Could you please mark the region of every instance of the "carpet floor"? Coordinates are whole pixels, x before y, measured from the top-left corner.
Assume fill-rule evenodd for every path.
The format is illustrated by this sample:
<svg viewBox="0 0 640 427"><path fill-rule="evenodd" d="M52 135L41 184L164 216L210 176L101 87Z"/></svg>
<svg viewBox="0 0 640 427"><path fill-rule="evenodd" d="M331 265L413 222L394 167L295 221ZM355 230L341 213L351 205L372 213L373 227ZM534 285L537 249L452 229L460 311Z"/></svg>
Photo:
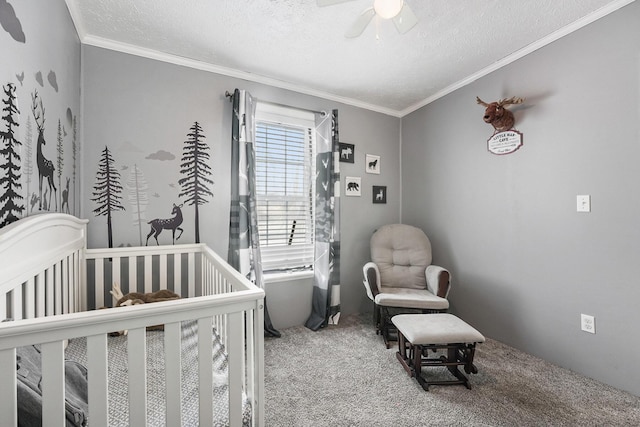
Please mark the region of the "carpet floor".
<svg viewBox="0 0 640 427"><path fill-rule="evenodd" d="M267 426L431 426L640 426L640 398L557 366L490 339L477 346L474 363L479 370L478 374L470 375L471 391L462 386L432 386L426 393L416 381L408 376L396 358L396 348L385 349L381 336L377 336L369 314L342 317L339 325L315 332L301 326L282 330L282 338L265 338L265 421ZM430 378L440 375L451 376L444 368L426 368Z"/></svg>

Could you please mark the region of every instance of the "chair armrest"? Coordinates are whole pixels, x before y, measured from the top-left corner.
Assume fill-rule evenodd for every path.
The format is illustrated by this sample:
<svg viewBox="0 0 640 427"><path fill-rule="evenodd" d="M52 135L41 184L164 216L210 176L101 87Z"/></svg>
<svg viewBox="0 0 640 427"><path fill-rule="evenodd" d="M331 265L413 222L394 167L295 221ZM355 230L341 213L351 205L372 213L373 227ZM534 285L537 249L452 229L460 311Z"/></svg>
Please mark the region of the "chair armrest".
<svg viewBox="0 0 640 427"><path fill-rule="evenodd" d="M449 271L442 267L434 265L430 265L425 269L425 274L427 285L427 289L435 295L447 299L451 285L451 275Z"/></svg>
<svg viewBox="0 0 640 427"><path fill-rule="evenodd" d="M379 269L376 264L372 262L367 262L363 267L363 273L364 277L363 284L367 292L367 296L373 301L375 300L375 296L380 293L379 287L380 279L380 274Z"/></svg>

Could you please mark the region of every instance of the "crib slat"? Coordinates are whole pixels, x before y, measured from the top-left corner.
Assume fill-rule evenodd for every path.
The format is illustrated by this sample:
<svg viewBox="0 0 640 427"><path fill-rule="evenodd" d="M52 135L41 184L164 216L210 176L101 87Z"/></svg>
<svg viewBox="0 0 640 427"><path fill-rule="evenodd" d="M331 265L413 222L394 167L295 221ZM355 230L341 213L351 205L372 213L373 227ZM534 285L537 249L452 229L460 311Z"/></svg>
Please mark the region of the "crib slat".
<svg viewBox="0 0 640 427"><path fill-rule="evenodd" d="M213 357L212 336L212 326L211 317L198 319L198 354L199 376L199 425L204 426L208 426L213 424L213 409L211 404L213 397L213 390L211 386L213 382L213 374L211 361Z"/></svg>
<svg viewBox="0 0 640 427"><path fill-rule="evenodd" d="M148 293L153 291L152 286L152 256L147 254L144 258L144 293Z"/></svg>
<svg viewBox="0 0 640 427"><path fill-rule="evenodd" d="M251 390L250 395L253 399L251 401L254 409L252 418L255 426L264 426L265 407L264 400L264 372L265 368L264 359L264 336L263 332L264 320L264 305L263 301L259 301L255 311L253 309L253 327L254 347L252 353L255 357L254 373L255 383Z"/></svg>
<svg viewBox="0 0 640 427"><path fill-rule="evenodd" d="M54 307L55 314L63 314L62 293L63 295L63 284L59 277L58 271L59 271L60 266L55 266L50 269L50 276L55 295L55 300Z"/></svg>
<svg viewBox="0 0 640 427"><path fill-rule="evenodd" d="M11 310L13 320L18 320L23 318L23 314L22 305L23 297L22 286L17 286L19 287L14 288L11 294Z"/></svg>
<svg viewBox="0 0 640 427"><path fill-rule="evenodd" d="M147 425L146 414L147 401L146 396L146 327L133 329L128 331L127 347L128 353L128 372L129 376L128 380L129 394L129 424L132 426L143 426Z"/></svg>
<svg viewBox="0 0 640 427"><path fill-rule="evenodd" d="M34 292L35 284L35 278L31 278L24 284L24 296L25 300L24 301L25 305L24 310L24 318L29 319L35 317L34 303L35 305L35 296Z"/></svg>
<svg viewBox="0 0 640 427"><path fill-rule="evenodd" d="M68 257L62 260L61 265L61 283L63 283L64 288L66 291L66 296L63 295L65 299L65 313L69 313L73 311L74 307L73 303L74 299L74 289L72 285L69 280L69 270Z"/></svg>
<svg viewBox="0 0 640 427"><path fill-rule="evenodd" d="M36 317L43 317L45 314L45 290L46 280L45 282L46 275L46 271L41 273L36 277L35 288L35 299L34 303L35 307L35 313Z"/></svg>
<svg viewBox="0 0 640 427"><path fill-rule="evenodd" d="M181 287L182 281L181 271L182 263L182 256L179 252L174 255L174 286L173 291L178 294L182 296L182 285Z"/></svg>
<svg viewBox="0 0 640 427"><path fill-rule="evenodd" d="M166 426L180 426L182 409L181 400L181 370L182 366L181 359L181 325L178 321L177 323L165 324L164 331L165 361L166 389Z"/></svg>
<svg viewBox="0 0 640 427"><path fill-rule="evenodd" d="M17 389L16 356L16 349L12 349L0 350L0 365L3 369L0 369L0 383L7 386L0 388L0 425L5 426L17 426Z"/></svg>
<svg viewBox="0 0 640 427"><path fill-rule="evenodd" d="M162 289L167 289L167 254L160 254L159 257L159 288Z"/></svg>
<svg viewBox="0 0 640 427"><path fill-rule="evenodd" d="M188 297L196 297L195 288L195 254L192 252L188 254Z"/></svg>
<svg viewBox="0 0 640 427"><path fill-rule="evenodd" d="M109 287L109 289L112 289L113 284L116 283L119 285L122 283L121 278L121 262L120 258L113 258L112 261L112 282Z"/></svg>
<svg viewBox="0 0 640 427"><path fill-rule="evenodd" d="M107 380L108 376L107 363L107 334L92 336L87 337L87 354L88 386L89 417L92 427L108 427L108 384Z"/></svg>
<svg viewBox="0 0 640 427"><path fill-rule="evenodd" d="M255 357L255 332L253 327L254 325L254 312L249 310L245 314L245 320L244 318L245 325L244 329L246 334L245 345L246 343L246 380L242 382L247 384L247 392L249 399L253 399L253 392L255 385L255 377L256 371L255 369L257 361ZM244 376L244 369L243 374Z"/></svg>
<svg viewBox="0 0 640 427"><path fill-rule="evenodd" d="M41 384L43 397L42 410L43 424L48 426L57 427L65 427L65 386L64 363L64 349L62 340L57 342L45 343L41 345L42 363L42 379Z"/></svg>
<svg viewBox="0 0 640 427"><path fill-rule="evenodd" d="M46 292L45 315L50 316L55 314L55 284L53 280L53 268L48 268L45 272L45 286Z"/></svg>
<svg viewBox="0 0 640 427"><path fill-rule="evenodd" d="M70 280L75 290L74 312L80 312L85 310L83 302L86 298L84 295L83 286L78 277L80 268L78 262L78 258L79 256L77 252L70 255L70 266L71 270L70 275Z"/></svg>
<svg viewBox="0 0 640 427"><path fill-rule="evenodd" d="M105 306L104 299L104 258L96 258L95 261L95 308L97 308Z"/></svg>
<svg viewBox="0 0 640 427"><path fill-rule="evenodd" d="M242 425L242 383L243 357L230 357L228 360L229 408L229 419L230 425ZM229 328L228 331L228 345L227 350L228 354L242 355L242 343L244 342L242 322L242 312L235 312L228 315Z"/></svg>
<svg viewBox="0 0 640 427"><path fill-rule="evenodd" d="M137 287L137 256L128 256L129 276L129 281L128 286L129 292L138 292Z"/></svg>

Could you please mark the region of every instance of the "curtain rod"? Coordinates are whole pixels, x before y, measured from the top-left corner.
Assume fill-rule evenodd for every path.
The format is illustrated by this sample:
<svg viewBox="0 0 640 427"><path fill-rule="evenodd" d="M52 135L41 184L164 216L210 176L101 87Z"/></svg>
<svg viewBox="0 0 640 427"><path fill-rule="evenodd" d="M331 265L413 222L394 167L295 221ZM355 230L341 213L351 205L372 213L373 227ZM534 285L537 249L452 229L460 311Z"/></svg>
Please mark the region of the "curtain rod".
<svg viewBox="0 0 640 427"><path fill-rule="evenodd" d="M291 106L289 105L267 101L262 101L264 102L273 105L282 107L295 109L319 114L325 115L328 113L325 111L320 111L309 109ZM233 97L233 93L228 92L230 91L225 91L225 97L229 98L230 103L231 102Z"/></svg>

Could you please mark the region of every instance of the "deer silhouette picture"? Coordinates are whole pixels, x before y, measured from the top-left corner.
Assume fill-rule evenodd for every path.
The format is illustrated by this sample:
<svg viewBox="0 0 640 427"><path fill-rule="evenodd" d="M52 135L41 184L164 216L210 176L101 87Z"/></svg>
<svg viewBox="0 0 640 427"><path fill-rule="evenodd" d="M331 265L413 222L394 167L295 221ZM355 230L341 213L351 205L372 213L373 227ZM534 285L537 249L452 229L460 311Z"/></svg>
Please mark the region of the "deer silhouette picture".
<svg viewBox="0 0 640 427"><path fill-rule="evenodd" d="M30 203L31 212L33 212L33 209L40 199L35 193L34 191L31 196Z"/></svg>
<svg viewBox="0 0 640 427"><path fill-rule="evenodd" d="M157 237L164 229L168 229L172 230L173 244L175 244L175 240L179 239L183 233L183 229L179 227L183 223L183 218L181 209L183 205L182 204L178 206L173 203L173 209L171 213L174 217L167 219L155 219L147 223L151 225L151 229L147 237L146 244L148 247L148 239L153 235L158 245L159 245ZM176 237L175 234L176 230L180 230L180 234Z"/></svg>
<svg viewBox="0 0 640 427"><path fill-rule="evenodd" d="M37 149L37 156L36 158L39 176L39 194L40 198L39 205L39 210L42 210L42 188L43 178L46 178L48 184L50 197L56 200L56 211L57 209L57 189L54 182L54 172L55 168L53 162L45 157L42 151L42 146L46 144L44 136L45 110L42 103L42 99L38 97L37 90L32 95L32 110L38 130Z"/></svg>
<svg viewBox="0 0 640 427"><path fill-rule="evenodd" d="M65 212L65 206L66 208L66 213L70 213L68 201L69 191L70 178L68 176L66 179L66 187L62 192L62 196L61 211Z"/></svg>

